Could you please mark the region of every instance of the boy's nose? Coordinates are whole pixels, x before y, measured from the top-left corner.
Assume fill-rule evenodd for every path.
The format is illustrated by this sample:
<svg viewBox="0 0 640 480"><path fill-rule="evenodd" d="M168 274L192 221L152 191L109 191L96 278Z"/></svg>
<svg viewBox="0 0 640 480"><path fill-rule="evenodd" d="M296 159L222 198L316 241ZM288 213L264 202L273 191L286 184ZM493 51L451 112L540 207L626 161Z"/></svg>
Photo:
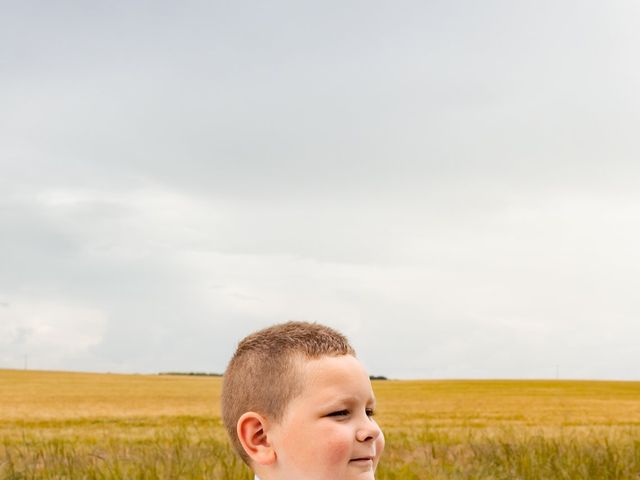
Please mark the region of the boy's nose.
<svg viewBox="0 0 640 480"><path fill-rule="evenodd" d="M356 435L356 439L361 442L376 440L381 434L381 430L375 421L369 419L357 430Z"/></svg>

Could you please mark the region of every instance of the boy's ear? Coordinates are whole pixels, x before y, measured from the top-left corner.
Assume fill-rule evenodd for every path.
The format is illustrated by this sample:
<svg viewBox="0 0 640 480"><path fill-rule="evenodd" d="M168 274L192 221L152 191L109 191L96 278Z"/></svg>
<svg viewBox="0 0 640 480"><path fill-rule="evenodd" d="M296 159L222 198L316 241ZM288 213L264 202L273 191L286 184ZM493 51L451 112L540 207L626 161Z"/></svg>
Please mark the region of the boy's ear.
<svg viewBox="0 0 640 480"><path fill-rule="evenodd" d="M237 433L239 440L248 456L257 464L262 465L269 465L275 462L276 457L275 452L266 433L267 422L266 419L256 412L245 412L239 419L237 423Z"/></svg>

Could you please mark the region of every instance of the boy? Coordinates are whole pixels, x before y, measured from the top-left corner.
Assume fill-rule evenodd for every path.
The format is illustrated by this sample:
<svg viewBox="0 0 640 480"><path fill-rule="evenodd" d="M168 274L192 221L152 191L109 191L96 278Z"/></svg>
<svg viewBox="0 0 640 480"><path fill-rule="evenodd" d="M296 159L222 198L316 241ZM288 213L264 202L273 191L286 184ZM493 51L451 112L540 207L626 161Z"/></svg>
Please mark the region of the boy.
<svg viewBox="0 0 640 480"><path fill-rule="evenodd" d="M373 480L375 470L384 447L384 436L373 418L375 401L368 375L345 337L331 328L307 322L287 322L251 334L241 341L225 372L222 393L222 414L224 423L236 451L260 480Z"/></svg>

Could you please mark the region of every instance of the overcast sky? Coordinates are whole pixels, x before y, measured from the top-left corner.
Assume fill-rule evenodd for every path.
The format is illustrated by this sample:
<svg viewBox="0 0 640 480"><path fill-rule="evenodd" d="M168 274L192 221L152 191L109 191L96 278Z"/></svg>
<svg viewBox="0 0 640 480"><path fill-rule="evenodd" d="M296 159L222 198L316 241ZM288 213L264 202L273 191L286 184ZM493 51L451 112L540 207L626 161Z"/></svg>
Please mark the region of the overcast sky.
<svg viewBox="0 0 640 480"><path fill-rule="evenodd" d="M273 323L294 319L325 323L347 333L370 373L398 378L561 378L634 379L640 378L640 189L640 4L636 0L598 1L292 1L0 2L0 368L28 368L123 372L223 371L236 343L248 333Z"/></svg>

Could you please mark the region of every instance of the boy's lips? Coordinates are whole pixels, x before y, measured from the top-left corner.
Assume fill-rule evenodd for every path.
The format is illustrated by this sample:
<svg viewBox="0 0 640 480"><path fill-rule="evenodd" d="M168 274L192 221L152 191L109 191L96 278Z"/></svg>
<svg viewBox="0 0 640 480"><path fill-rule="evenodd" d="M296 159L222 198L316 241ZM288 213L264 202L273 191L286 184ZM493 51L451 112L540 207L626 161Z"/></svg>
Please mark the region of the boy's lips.
<svg viewBox="0 0 640 480"><path fill-rule="evenodd" d="M369 462L373 462L374 456L360 456L362 457L357 457L350 459L350 462L364 463Z"/></svg>

